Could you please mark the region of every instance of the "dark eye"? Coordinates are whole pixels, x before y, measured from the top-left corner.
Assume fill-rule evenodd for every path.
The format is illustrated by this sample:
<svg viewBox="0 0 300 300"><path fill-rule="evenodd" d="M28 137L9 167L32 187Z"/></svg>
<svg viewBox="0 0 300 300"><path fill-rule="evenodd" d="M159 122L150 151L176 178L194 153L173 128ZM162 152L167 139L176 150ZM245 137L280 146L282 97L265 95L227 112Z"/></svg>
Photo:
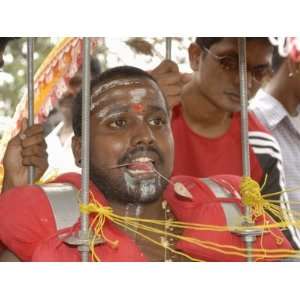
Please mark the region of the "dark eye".
<svg viewBox="0 0 300 300"><path fill-rule="evenodd" d="M270 68L266 67L262 68L258 68L253 70L252 74L255 80L259 82L263 81L267 76L272 75L272 72Z"/></svg>
<svg viewBox="0 0 300 300"><path fill-rule="evenodd" d="M112 121L109 125L110 127L115 128L123 128L127 126L127 121L123 119L117 119L119 120Z"/></svg>
<svg viewBox="0 0 300 300"><path fill-rule="evenodd" d="M160 117L156 118L154 118L149 120L149 124L153 126L161 126L165 124L166 124L166 123L165 119L164 119Z"/></svg>
<svg viewBox="0 0 300 300"><path fill-rule="evenodd" d="M238 68L238 59L235 57L229 56L227 56L220 59L220 63L223 69L228 70L237 70Z"/></svg>

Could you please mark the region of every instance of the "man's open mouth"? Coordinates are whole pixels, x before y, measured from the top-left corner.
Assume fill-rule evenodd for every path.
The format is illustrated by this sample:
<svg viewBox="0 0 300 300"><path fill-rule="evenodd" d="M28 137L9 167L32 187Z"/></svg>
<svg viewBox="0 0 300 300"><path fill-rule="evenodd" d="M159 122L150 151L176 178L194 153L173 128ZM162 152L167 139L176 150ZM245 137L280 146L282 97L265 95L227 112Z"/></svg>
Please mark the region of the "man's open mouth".
<svg viewBox="0 0 300 300"><path fill-rule="evenodd" d="M140 157L132 159L128 164L126 167L127 171L129 174L134 176L137 175L148 175L153 174L156 172L154 171L155 165L155 161L151 158L147 157L143 156L145 157Z"/></svg>

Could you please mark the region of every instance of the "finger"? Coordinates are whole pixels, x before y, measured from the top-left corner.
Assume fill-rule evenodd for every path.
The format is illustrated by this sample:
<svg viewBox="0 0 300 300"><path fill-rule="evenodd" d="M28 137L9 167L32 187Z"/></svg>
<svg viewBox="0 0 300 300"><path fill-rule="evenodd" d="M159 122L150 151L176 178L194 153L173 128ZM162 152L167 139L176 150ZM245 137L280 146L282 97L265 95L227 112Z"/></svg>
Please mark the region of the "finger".
<svg viewBox="0 0 300 300"><path fill-rule="evenodd" d="M18 141L23 140L26 138L26 134L25 133L27 126L28 120L25 118L24 117L21 121L20 131L19 132L16 137L16 138Z"/></svg>
<svg viewBox="0 0 300 300"><path fill-rule="evenodd" d="M179 70L178 65L174 62L170 60L164 60L160 65L153 70L152 71L151 73L154 77L154 73L156 75L163 74L169 72L179 72Z"/></svg>
<svg viewBox="0 0 300 300"><path fill-rule="evenodd" d="M168 73L170 74L165 74L158 76L160 77L155 78L161 86L165 85L176 84L181 84L182 82L182 77L180 73Z"/></svg>
<svg viewBox="0 0 300 300"><path fill-rule="evenodd" d="M27 157L23 158L22 162L24 166L33 166L41 170L47 169L48 168L48 164L47 159L46 159L43 157L33 156L29 156L31 157Z"/></svg>
<svg viewBox="0 0 300 300"><path fill-rule="evenodd" d="M25 148L22 151L22 156L23 158L27 156L32 156L36 155L37 156L42 157L46 155L47 157L47 152L45 147L42 145L33 145L33 146Z"/></svg>
<svg viewBox="0 0 300 300"><path fill-rule="evenodd" d="M180 96L182 91L182 88L179 86L167 86L165 87L164 87L163 91L167 97L172 96Z"/></svg>
<svg viewBox="0 0 300 300"><path fill-rule="evenodd" d="M43 138L42 142L38 144L41 146L46 150L48 146L47 145L46 140L45 142L45 138Z"/></svg>
<svg viewBox="0 0 300 300"><path fill-rule="evenodd" d="M21 128L20 132L23 133L24 133L26 129L28 126L28 119L27 118L23 118L21 122Z"/></svg>
<svg viewBox="0 0 300 300"><path fill-rule="evenodd" d="M35 124L30 127L25 129L25 131L23 133L28 137L33 136L39 134L43 134L44 130L42 125L38 124Z"/></svg>
<svg viewBox="0 0 300 300"><path fill-rule="evenodd" d="M44 138L43 134L37 134L37 135L29 137L26 136L22 141L22 147L25 148L29 147L36 144L42 144L44 140Z"/></svg>
<svg viewBox="0 0 300 300"><path fill-rule="evenodd" d="M191 81L192 79L192 74L190 73L184 73L182 74L181 75L181 80L183 84L185 84Z"/></svg>

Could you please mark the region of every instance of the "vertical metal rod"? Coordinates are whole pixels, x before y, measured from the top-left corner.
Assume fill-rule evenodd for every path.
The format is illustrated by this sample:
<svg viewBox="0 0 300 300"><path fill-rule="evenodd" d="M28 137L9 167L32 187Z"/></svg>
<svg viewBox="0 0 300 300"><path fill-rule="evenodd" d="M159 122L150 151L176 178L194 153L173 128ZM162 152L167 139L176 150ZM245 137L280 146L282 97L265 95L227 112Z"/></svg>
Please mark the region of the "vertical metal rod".
<svg viewBox="0 0 300 300"><path fill-rule="evenodd" d="M166 49L165 55L165 59L171 60L172 58L172 38L170 37L166 37L165 41ZM164 261L168 260L167 259L167 248L164 248ZM166 236L166 227L165 229L165 238Z"/></svg>
<svg viewBox="0 0 300 300"><path fill-rule="evenodd" d="M81 183L82 189L82 198L81 200L83 204L89 204L89 165L90 143L90 43L89 38L83 38L83 68L82 101L82 147L81 151L82 171L82 179ZM89 234L89 218L87 214L81 214L81 237L88 240ZM81 252L81 258L83 262L87 262L89 258L89 249L88 245L83 245L80 250Z"/></svg>
<svg viewBox="0 0 300 300"><path fill-rule="evenodd" d="M27 40L27 77L28 99L28 127L32 126L34 123L34 38L32 37L28 37ZM33 166L29 166L28 173L28 183L30 184L34 184L35 174L35 169Z"/></svg>
<svg viewBox="0 0 300 300"><path fill-rule="evenodd" d="M171 60L172 58L172 38L170 37L166 37L166 59Z"/></svg>
<svg viewBox="0 0 300 300"><path fill-rule="evenodd" d="M248 128L248 105L247 84L248 86L247 79L247 71L246 48L246 37L238 38L239 58L239 70L240 86L241 108L241 129L242 151L242 156L243 176L250 176L250 160L249 151ZM253 243L252 237L246 235L245 240L247 252L248 261L252 261L252 241ZM251 207L247 206L245 212L246 220L250 220L252 211L251 212Z"/></svg>
<svg viewBox="0 0 300 300"><path fill-rule="evenodd" d="M243 173L244 176L250 176L250 168L249 153L248 130L248 106L247 83L247 73L246 50L246 38L239 38L239 68L240 84L241 106L241 114L242 120L241 125L242 151Z"/></svg>

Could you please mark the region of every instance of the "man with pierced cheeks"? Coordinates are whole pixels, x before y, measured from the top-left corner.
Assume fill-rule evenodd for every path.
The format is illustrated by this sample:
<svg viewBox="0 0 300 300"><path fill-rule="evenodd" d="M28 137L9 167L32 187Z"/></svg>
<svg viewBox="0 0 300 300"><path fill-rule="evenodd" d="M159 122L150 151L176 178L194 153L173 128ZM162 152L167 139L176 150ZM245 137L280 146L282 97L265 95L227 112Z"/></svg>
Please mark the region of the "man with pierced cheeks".
<svg viewBox="0 0 300 300"><path fill-rule="evenodd" d="M196 178L180 176L170 179L174 161L174 146L166 100L155 80L148 73L133 67L119 67L104 72L91 83L90 158L90 191L96 201L102 206L110 206L115 214L133 218L170 221L176 219L183 222L226 225L219 208L214 210L213 205L220 205L217 197L205 182ZM0 205L0 240L23 261L80 261L80 254L77 247L73 247L61 241L61 233L69 235L79 230L79 220L70 227L58 231L54 212L49 204L49 200L41 188L37 186L26 186L6 193ZM202 240L208 238L211 234L204 231L183 230L167 225L163 230L175 236L156 233L157 225L150 225L154 228L149 233L140 226L144 224L138 222L130 229L121 227L106 219L103 229L104 244L95 246L95 252L101 261L163 261L172 260L179 261L191 258L210 260L241 260L240 257L227 257L185 241L178 241L178 235L191 236ZM80 93L74 102L73 113L73 123L74 135L72 144L76 165L81 166L81 97ZM241 201L236 197L239 183L239 177L228 176L215 176L214 183L222 190L224 184L231 187L223 197L229 197L233 203ZM80 191L81 179L79 174L68 173L58 177L56 182L73 184ZM225 243L229 241L235 246L244 247L241 239L229 232L222 232L216 237ZM277 247L274 235L264 234L264 247ZM10 207L18 207L18 211L13 211ZM288 242L284 239L284 246L288 248ZM275 236L281 235L278 229ZM257 239L258 246L261 241Z"/></svg>

